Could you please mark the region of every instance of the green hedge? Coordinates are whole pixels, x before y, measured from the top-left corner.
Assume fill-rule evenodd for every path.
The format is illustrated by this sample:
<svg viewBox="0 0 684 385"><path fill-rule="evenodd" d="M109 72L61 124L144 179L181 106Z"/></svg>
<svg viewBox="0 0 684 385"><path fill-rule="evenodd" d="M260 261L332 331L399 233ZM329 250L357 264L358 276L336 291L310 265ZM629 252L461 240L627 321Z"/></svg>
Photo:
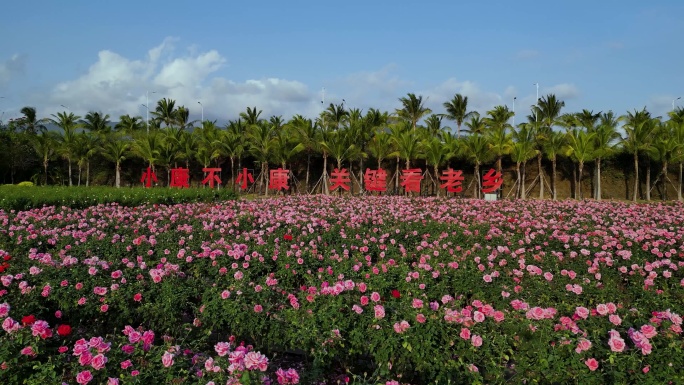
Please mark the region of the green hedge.
<svg viewBox="0 0 684 385"><path fill-rule="evenodd" d="M135 206L149 204L171 204L197 202L210 202L234 199L238 196L233 190L225 189L193 188L189 189L161 188L143 188L139 187L131 188L95 187L27 187L7 185L0 187L0 210L26 210L48 206L62 206L79 209L99 204L116 203L125 206Z"/></svg>

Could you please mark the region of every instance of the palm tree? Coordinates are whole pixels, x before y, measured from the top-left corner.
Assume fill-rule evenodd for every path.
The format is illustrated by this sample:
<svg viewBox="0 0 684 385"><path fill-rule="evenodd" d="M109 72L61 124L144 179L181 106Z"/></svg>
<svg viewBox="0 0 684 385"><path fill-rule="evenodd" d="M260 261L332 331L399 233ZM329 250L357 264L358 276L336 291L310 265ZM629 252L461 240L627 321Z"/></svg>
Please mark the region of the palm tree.
<svg viewBox="0 0 684 385"><path fill-rule="evenodd" d="M42 125L43 120L37 120L37 113L35 108L30 106L25 106L19 111L24 115L19 120L18 124L23 127L24 131L31 134L35 134L38 130L46 128Z"/></svg>
<svg viewBox="0 0 684 385"><path fill-rule="evenodd" d="M321 124L325 125L326 129L333 130L339 130L342 123L348 116L349 112L345 109L343 104L336 105L331 102L327 109L321 113Z"/></svg>
<svg viewBox="0 0 684 385"><path fill-rule="evenodd" d="M475 197L480 199L481 187L480 167L483 163L491 161L494 155L489 150L490 145L487 136L475 133L465 137L461 143L460 151L463 156L474 164L474 177L477 182L475 188Z"/></svg>
<svg viewBox="0 0 684 385"><path fill-rule="evenodd" d="M661 171L656 178L656 183L662 176L662 190L661 197L664 201L668 199L666 181L669 180L668 175L668 167L672 162L677 160L678 140L674 131L674 125L668 122L668 124L663 124L659 130L659 134L654 141L653 145L648 151L648 155L657 161L660 161L662 165Z"/></svg>
<svg viewBox="0 0 684 385"><path fill-rule="evenodd" d="M420 153L422 145L420 139L414 131L405 130L397 136L393 137L393 141L399 158L406 160L405 166L407 170L411 168L411 160L416 159Z"/></svg>
<svg viewBox="0 0 684 385"><path fill-rule="evenodd" d="M424 106L423 100L422 96L417 96L412 93L408 93L406 98L405 96L398 99L402 104L402 108L396 110L397 116L410 122L413 130L415 130L418 121L432 112L430 109Z"/></svg>
<svg viewBox="0 0 684 385"><path fill-rule="evenodd" d="M233 185L235 178L235 162L236 158L240 157L244 151L242 144L237 134L230 130L225 130L219 132L219 138L220 144L219 151L230 160L231 164L231 182L232 180L231 187Z"/></svg>
<svg viewBox="0 0 684 385"><path fill-rule="evenodd" d="M175 100L171 99L164 98L158 101L154 111L151 112L157 122L164 123L166 127L170 127L178 122L177 110L175 106Z"/></svg>
<svg viewBox="0 0 684 385"><path fill-rule="evenodd" d="M368 149L371 155L377 160L378 168L382 168L382 161L387 158L390 157L393 151L392 146L392 138L389 133L382 129L378 129L369 144Z"/></svg>
<svg viewBox="0 0 684 385"><path fill-rule="evenodd" d="M568 147L566 155L567 155L574 161L578 163L578 179L576 182L576 189L578 190L574 196L578 199L583 199L581 182L582 184L583 167L586 162L592 160L594 156L594 138L595 134L578 128L575 128L568 130L567 137Z"/></svg>
<svg viewBox="0 0 684 385"><path fill-rule="evenodd" d="M679 166L677 189L678 199L679 201L683 201L682 191L684 162L684 120L679 120L679 121L671 119L670 123L671 127L672 136L676 139L677 146L675 150L675 156L673 160L677 162Z"/></svg>
<svg viewBox="0 0 684 385"><path fill-rule="evenodd" d="M561 109L565 106L565 102L557 99L554 94L549 94L544 97L540 98L537 103L533 108L535 127L535 145L537 152L537 163L540 187L539 199L544 199L544 174L542 166L542 159L544 144L546 140L550 137L554 127L558 122L558 120L561 115Z"/></svg>
<svg viewBox="0 0 684 385"><path fill-rule="evenodd" d="M100 112L95 112L91 111L86 114L83 120L80 121L81 127L93 134L98 135L106 135L110 133L111 129L109 119L110 116L107 114L103 114Z"/></svg>
<svg viewBox="0 0 684 385"><path fill-rule="evenodd" d="M567 144L566 135L560 132L553 131L544 145L543 151L546 156L552 163L552 193L554 202L557 198L557 180L556 175L557 161L557 157L564 152Z"/></svg>
<svg viewBox="0 0 684 385"><path fill-rule="evenodd" d="M130 143L122 138L121 134L116 134L109 137L102 148L102 155L108 160L109 160L115 164L115 187L120 188L120 178L121 164L125 159L130 147Z"/></svg>
<svg viewBox="0 0 684 385"><path fill-rule="evenodd" d="M512 137L507 131L512 127L508 122L514 114L507 106L500 106L500 105L487 112L488 116L484 120L486 127L486 131L490 144L490 150L493 151L496 157L496 169L500 174L502 171L502 160L503 156L509 153L512 147Z"/></svg>
<svg viewBox="0 0 684 385"><path fill-rule="evenodd" d="M80 127L78 121L81 118L71 113L61 112L56 114L52 114L52 118L48 120L58 126L62 131L59 142L59 151L62 157L67 160L68 166L69 187L73 185L72 178L72 160L75 154L76 136L76 130Z"/></svg>
<svg viewBox="0 0 684 385"><path fill-rule="evenodd" d="M635 184L634 188L633 199L636 202L638 196L639 182L639 155L643 152L648 151L652 145L652 135L657 123L651 117L650 113L644 108L640 111L629 112L618 119L625 122L623 127L626 133L626 137L622 141L622 145L625 150L633 155L634 161ZM647 189L650 188L650 181L647 180Z"/></svg>
<svg viewBox="0 0 684 385"><path fill-rule="evenodd" d="M472 134L484 135L487 127L485 119L482 119L479 114L474 114L470 116L470 119L464 125L469 128L466 130Z"/></svg>
<svg viewBox="0 0 684 385"><path fill-rule="evenodd" d="M443 103L443 105L447 112L444 116L453 121L457 123L457 138L460 138L461 128L464 121L474 115L479 113L472 111L467 111L468 97L460 94L456 94L450 101Z"/></svg>
<svg viewBox="0 0 684 385"><path fill-rule="evenodd" d="M43 129L40 134L32 137L32 143L33 147L37 154L40 158L44 169L44 185L47 185L48 177L48 166L49 162L53 157L55 153L55 144L57 139L53 133Z"/></svg>
<svg viewBox="0 0 684 385"><path fill-rule="evenodd" d="M239 115L242 120L249 126L251 125L255 125L260 121L259 116L261 115L262 111L263 110L257 110L257 109L256 105L254 108L247 107L246 112L241 112Z"/></svg>
<svg viewBox="0 0 684 385"><path fill-rule="evenodd" d="M114 126L115 130L123 132L130 136L138 132L143 131L144 127L144 122L142 121L142 117L138 116L132 117L129 114L119 116L119 122Z"/></svg>
<svg viewBox="0 0 684 385"><path fill-rule="evenodd" d="M163 139L161 134L157 132L151 132L148 134L142 133L134 139L131 148L133 154L145 161L154 173L155 172L155 168L161 159L161 148L163 144Z"/></svg>
<svg viewBox="0 0 684 385"><path fill-rule="evenodd" d="M93 134L89 134L85 132L82 132L76 136L75 146L74 151L77 163L78 171L78 184L80 187L81 182L82 168L86 167L86 186L89 186L90 160L97 152L100 140L100 136Z"/></svg>
<svg viewBox="0 0 684 385"><path fill-rule="evenodd" d="M433 184L437 196L439 197L440 193L439 182L439 167L443 165L448 159L450 155L450 151L440 139L434 136L423 139L422 146L423 154L427 164L433 166L434 183Z"/></svg>
<svg viewBox="0 0 684 385"><path fill-rule="evenodd" d="M529 123L522 123L519 127L513 134L514 142L511 152L512 161L516 163L516 167L517 187L518 191L516 196L521 199L526 199L525 178L525 168L527 161L537 155L538 151L535 147L535 130L533 125ZM522 166L522 174L521 171L521 164Z"/></svg>
<svg viewBox="0 0 684 385"><path fill-rule="evenodd" d="M606 113L601 113L598 125L589 133L594 133L594 152L596 159L595 165L596 169L595 173L596 177L595 190L594 196L596 200L601 200L601 160L614 154L616 149L617 141L621 138L617 131L618 119L611 110Z"/></svg>
<svg viewBox="0 0 684 385"><path fill-rule="evenodd" d="M260 120L255 124L251 124L247 130L247 134L249 141L249 152L261 166L261 170L259 179L261 188L264 188L264 194L268 196L268 182L269 184L268 165L269 159L274 148L275 144L274 138L276 133L272 124L264 120Z"/></svg>
<svg viewBox="0 0 684 385"><path fill-rule="evenodd" d="M303 145L303 150L306 154L307 158L307 162L305 184L305 188L308 193L309 190L310 169L311 159L311 155L317 150L318 146L316 139L319 128L317 123L300 115L295 115L289 123L298 142Z"/></svg>

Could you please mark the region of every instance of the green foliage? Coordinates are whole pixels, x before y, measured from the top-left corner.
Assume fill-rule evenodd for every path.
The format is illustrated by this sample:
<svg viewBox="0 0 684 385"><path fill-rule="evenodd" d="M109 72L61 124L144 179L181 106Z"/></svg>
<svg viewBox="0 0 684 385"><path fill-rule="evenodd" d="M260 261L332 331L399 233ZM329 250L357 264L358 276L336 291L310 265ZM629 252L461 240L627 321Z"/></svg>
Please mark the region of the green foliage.
<svg viewBox="0 0 684 385"><path fill-rule="evenodd" d="M124 206L136 206L150 204L172 204L198 202L211 202L236 199L234 190L224 189L195 188L187 189L155 188L124 188L118 189L110 187L71 187L41 186L27 190L21 186L33 186L33 182L23 182L16 186L0 186L0 210L26 210L48 206L76 208L83 208L95 205L115 203Z"/></svg>

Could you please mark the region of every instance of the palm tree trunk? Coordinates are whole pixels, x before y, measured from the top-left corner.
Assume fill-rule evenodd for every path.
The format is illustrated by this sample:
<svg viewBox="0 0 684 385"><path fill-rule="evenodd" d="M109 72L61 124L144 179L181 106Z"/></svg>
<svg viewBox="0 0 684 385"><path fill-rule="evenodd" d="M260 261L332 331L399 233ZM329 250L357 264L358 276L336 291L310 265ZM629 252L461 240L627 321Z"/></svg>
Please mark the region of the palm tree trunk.
<svg viewBox="0 0 684 385"><path fill-rule="evenodd" d="M538 154L537 159L538 170L538 174L540 186L539 199L544 199L544 184L542 164L542 155L541 150Z"/></svg>
<svg viewBox="0 0 684 385"><path fill-rule="evenodd" d="M552 160L552 183L553 193L552 191L554 201L557 200L557 195L556 176L556 160L555 156Z"/></svg>
<svg viewBox="0 0 684 385"><path fill-rule="evenodd" d="M81 166L79 161L78 170L78 179L77 186L79 186L80 188L81 182L82 166Z"/></svg>
<svg viewBox="0 0 684 385"><path fill-rule="evenodd" d="M601 196L601 159L599 156L596 161L596 191L595 198L597 201L601 201L602 197Z"/></svg>
<svg viewBox="0 0 684 385"><path fill-rule="evenodd" d="M646 166L646 200L649 201L651 200L650 189L650 179L651 171L650 162L647 157Z"/></svg>
<svg viewBox="0 0 684 385"><path fill-rule="evenodd" d="M525 182L526 172L526 162L522 163L522 169L521 188L521 199L525 200L526 198Z"/></svg>
<svg viewBox="0 0 684 385"><path fill-rule="evenodd" d="M574 199L578 199L578 192L577 187L578 189L577 176L577 168L575 168L574 163L574 161L572 165L573 176L574 188L572 192L573 197Z"/></svg>
<svg viewBox="0 0 684 385"><path fill-rule="evenodd" d="M261 166L262 170L262 175L265 181L264 187L265 185L265 190L264 195L267 196L268 196L268 188L269 180L268 169L268 165L266 162L262 162Z"/></svg>
<svg viewBox="0 0 684 385"><path fill-rule="evenodd" d="M90 168L89 166L90 164L88 160L86 163L86 187L90 186L89 185L89 172Z"/></svg>
<svg viewBox="0 0 684 385"><path fill-rule="evenodd" d="M323 177L323 183L322 190L325 195L329 195L327 180L327 154L325 151L323 154L324 161L323 168L323 174L322 179Z"/></svg>
<svg viewBox="0 0 684 385"><path fill-rule="evenodd" d="M520 163L516 163L516 171L517 185L516 198L520 198L521 197L520 188L522 180L521 179L520 167Z"/></svg>
<svg viewBox="0 0 684 385"><path fill-rule="evenodd" d="M67 158L68 164L68 172L69 184L70 188L73 184L72 181L72 167L70 158Z"/></svg>
<svg viewBox="0 0 684 385"><path fill-rule="evenodd" d="M457 123L457 138L460 138L461 127L461 123Z"/></svg>
<svg viewBox="0 0 684 385"><path fill-rule="evenodd" d="M235 174L234 161L234 157L232 156L230 157L231 165L231 183L230 183L233 189L234 191L235 189Z"/></svg>
<svg viewBox="0 0 684 385"><path fill-rule="evenodd" d="M475 165L474 175L476 179L477 184L476 182L475 188L476 186L476 191L475 195L477 199L481 199L481 181L479 169L479 162L476 162Z"/></svg>
<svg viewBox="0 0 684 385"><path fill-rule="evenodd" d="M395 193L398 194L399 192L399 166L400 160L398 156L397 159L395 174Z"/></svg>
<svg viewBox="0 0 684 385"><path fill-rule="evenodd" d="M363 177L360 177L359 180L359 194L363 192L364 187L363 183L364 183ZM360 173L363 173L364 166L364 162L363 155L360 159L359 165L360 169ZM353 174L353 169L352 172Z"/></svg>
<svg viewBox="0 0 684 385"><path fill-rule="evenodd" d="M638 163L638 152L634 152L634 170L635 182L633 196L633 201L635 202L637 201L637 197L639 185Z"/></svg>
<svg viewBox="0 0 684 385"><path fill-rule="evenodd" d="M116 188L120 188L120 162L116 162L115 169L115 184Z"/></svg>
<svg viewBox="0 0 684 385"><path fill-rule="evenodd" d="M47 185L48 177L48 173L47 169L48 167L48 159L46 158L43 163L45 176L44 185Z"/></svg>
<svg viewBox="0 0 684 385"><path fill-rule="evenodd" d="M433 184L436 191L435 190L437 198L438 197L440 197L439 179L438 172L438 166L436 165L434 165L434 176L435 174L434 184Z"/></svg>
<svg viewBox="0 0 684 385"><path fill-rule="evenodd" d="M668 200L667 190L667 186L666 181L668 177L667 172L668 166L668 162L664 160L663 165L662 172L661 172L663 177L662 182L663 192L662 199L664 200Z"/></svg>
<svg viewBox="0 0 684 385"><path fill-rule="evenodd" d="M579 192L578 196L580 200L583 198L582 193L582 175L584 162L580 161L578 165L578 186Z"/></svg>
<svg viewBox="0 0 684 385"><path fill-rule="evenodd" d="M310 151L307 155L307 163L306 174L305 185L305 189L307 193L309 192L308 188L309 186L310 168L310 164L311 154Z"/></svg>

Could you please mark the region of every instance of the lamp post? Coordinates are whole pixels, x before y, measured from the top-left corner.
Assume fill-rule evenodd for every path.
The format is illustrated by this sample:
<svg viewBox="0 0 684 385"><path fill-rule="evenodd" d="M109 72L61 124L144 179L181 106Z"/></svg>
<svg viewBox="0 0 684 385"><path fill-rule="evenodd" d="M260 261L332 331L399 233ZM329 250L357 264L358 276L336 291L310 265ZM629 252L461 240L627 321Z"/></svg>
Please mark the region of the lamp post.
<svg viewBox="0 0 684 385"><path fill-rule="evenodd" d="M149 96L150 90L146 91L146 104L145 106L147 110L146 118L146 122L147 132L149 135ZM152 91L153 94L157 92L156 91Z"/></svg>
<svg viewBox="0 0 684 385"><path fill-rule="evenodd" d="M513 128L515 128L515 102L517 98L518 97L514 97L513 100Z"/></svg>
<svg viewBox="0 0 684 385"><path fill-rule="evenodd" d="M201 107L201 121L203 125L204 119L203 104L199 101L197 102Z"/></svg>
<svg viewBox="0 0 684 385"><path fill-rule="evenodd" d="M680 100L681 98L682 97L677 97L679 98L673 99L672 104L672 111L676 110L675 109L675 102L676 100Z"/></svg>

